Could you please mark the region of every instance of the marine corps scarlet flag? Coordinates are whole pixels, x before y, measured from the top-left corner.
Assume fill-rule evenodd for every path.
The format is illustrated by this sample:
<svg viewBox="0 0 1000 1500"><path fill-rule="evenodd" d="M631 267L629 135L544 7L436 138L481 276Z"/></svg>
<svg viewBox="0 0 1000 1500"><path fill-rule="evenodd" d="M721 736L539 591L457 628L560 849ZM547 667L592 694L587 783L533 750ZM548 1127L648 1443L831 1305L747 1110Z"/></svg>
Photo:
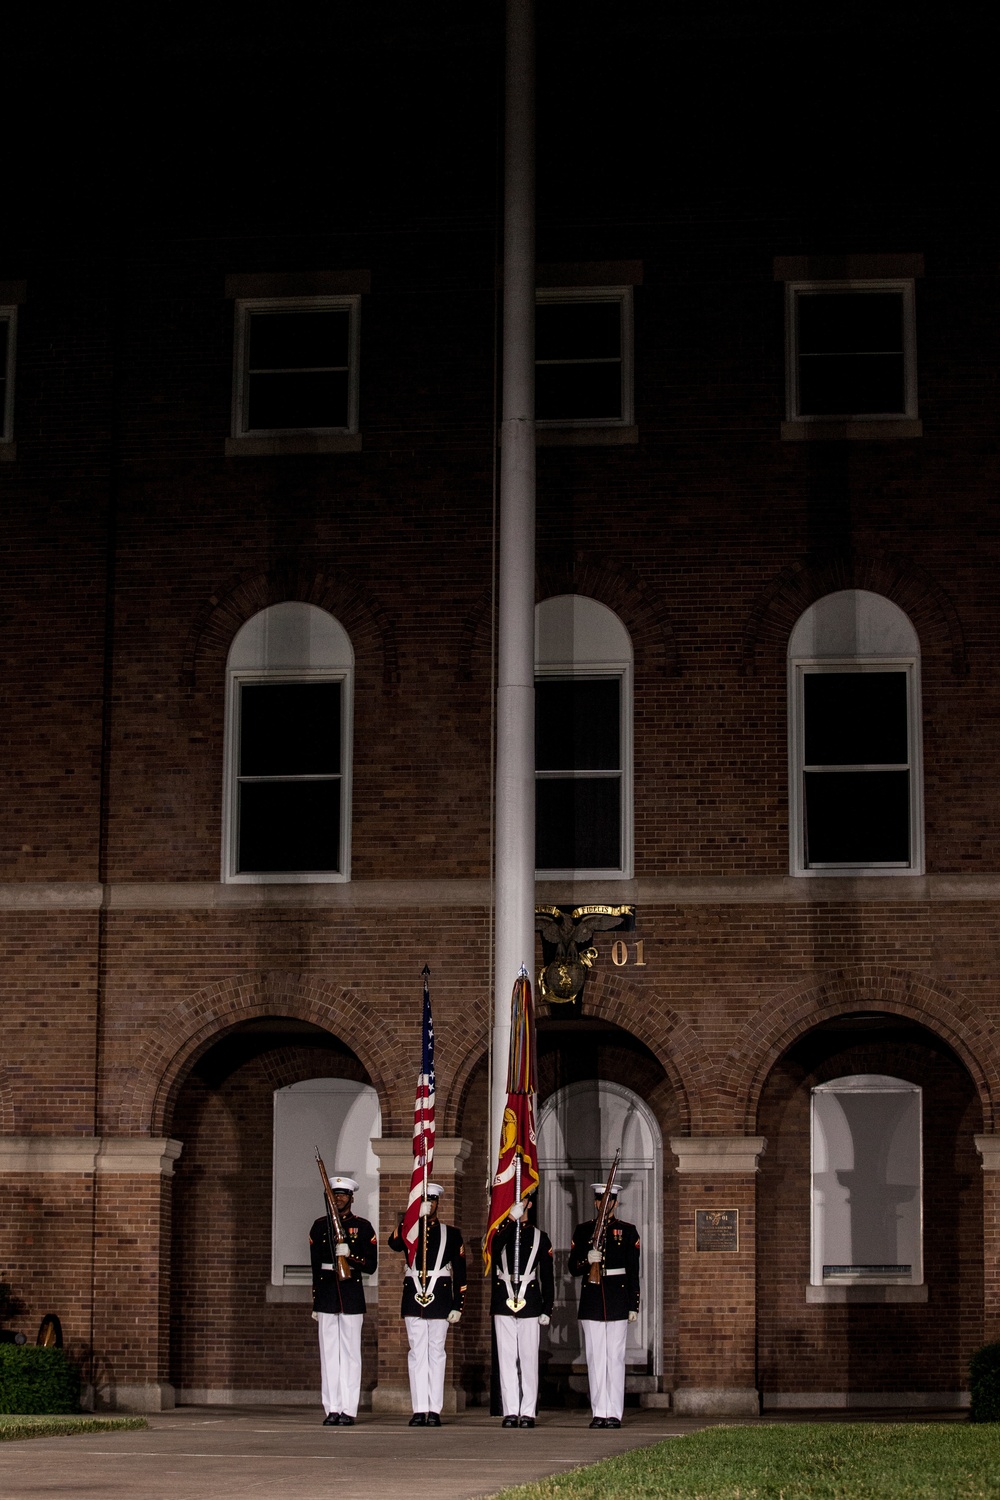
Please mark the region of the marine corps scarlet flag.
<svg viewBox="0 0 1000 1500"><path fill-rule="evenodd" d="M510 1046L507 1085L508 1097L503 1118L497 1168L492 1184L488 1230L483 1244L487 1275L490 1269L493 1238L516 1201L524 1199L537 1188L539 1181L536 1134L534 1125L535 1049L534 1021L530 981L523 967L513 989Z"/></svg>

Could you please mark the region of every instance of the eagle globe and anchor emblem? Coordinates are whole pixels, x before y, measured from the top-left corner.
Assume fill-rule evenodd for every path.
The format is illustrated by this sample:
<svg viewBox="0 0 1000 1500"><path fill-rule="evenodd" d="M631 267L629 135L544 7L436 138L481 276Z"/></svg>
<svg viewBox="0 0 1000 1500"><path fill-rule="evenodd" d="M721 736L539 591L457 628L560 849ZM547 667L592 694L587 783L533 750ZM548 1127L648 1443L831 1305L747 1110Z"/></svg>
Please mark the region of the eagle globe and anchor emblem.
<svg viewBox="0 0 1000 1500"><path fill-rule="evenodd" d="M535 929L542 937L545 963L538 976L539 997L552 1004L572 1003L582 992L589 972L598 956L598 950L589 943L596 931L610 931L622 929L634 918L634 906L587 905L575 908L567 912L556 906L535 908Z"/></svg>

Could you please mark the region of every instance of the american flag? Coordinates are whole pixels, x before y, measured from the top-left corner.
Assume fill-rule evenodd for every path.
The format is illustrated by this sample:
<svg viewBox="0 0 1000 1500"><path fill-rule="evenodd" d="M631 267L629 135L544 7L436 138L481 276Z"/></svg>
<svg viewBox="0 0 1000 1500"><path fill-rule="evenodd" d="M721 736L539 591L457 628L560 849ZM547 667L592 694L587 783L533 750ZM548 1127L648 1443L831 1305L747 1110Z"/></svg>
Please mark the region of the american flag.
<svg viewBox="0 0 1000 1500"><path fill-rule="evenodd" d="M409 1264L413 1265L419 1239L419 1210L432 1169L435 1137L435 1099L434 1036L428 978L429 971L425 966L423 986L422 1057L421 1071L418 1077L415 1098L413 1139L414 1159L409 1195L402 1226L406 1257Z"/></svg>

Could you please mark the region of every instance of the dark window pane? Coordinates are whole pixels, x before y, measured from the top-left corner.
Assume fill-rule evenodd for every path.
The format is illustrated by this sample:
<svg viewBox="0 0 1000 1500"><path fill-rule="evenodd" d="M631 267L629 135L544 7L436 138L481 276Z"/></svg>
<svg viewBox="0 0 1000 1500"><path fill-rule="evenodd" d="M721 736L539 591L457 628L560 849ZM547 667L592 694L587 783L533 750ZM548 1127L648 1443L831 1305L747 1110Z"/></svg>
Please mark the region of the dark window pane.
<svg viewBox="0 0 1000 1500"><path fill-rule="evenodd" d="M240 694L240 776L336 774L340 770L341 711L341 685L337 683L242 684Z"/></svg>
<svg viewBox="0 0 1000 1500"><path fill-rule="evenodd" d="M538 420L622 419L621 364L616 362L604 364L537 365L536 370L536 416Z"/></svg>
<svg viewBox="0 0 1000 1500"><path fill-rule="evenodd" d="M282 313L251 313L249 320L249 369L299 369L347 365L348 360L349 316L347 311L310 311Z"/></svg>
<svg viewBox="0 0 1000 1500"><path fill-rule="evenodd" d="M798 345L800 354L819 354L903 351L903 296L899 292L876 293L836 293L800 294L797 298L798 320Z"/></svg>
<svg viewBox="0 0 1000 1500"><path fill-rule="evenodd" d="M247 430L313 428L342 428L348 426L348 378L346 372L271 375L259 374L249 376Z"/></svg>
<svg viewBox="0 0 1000 1500"><path fill-rule="evenodd" d="M542 869L618 869L621 864L620 815L621 811L621 787L619 778L593 779L543 779L536 782L536 867Z"/></svg>
<svg viewBox="0 0 1000 1500"><path fill-rule="evenodd" d="M909 833L909 772L873 772L805 773L806 865L834 863L862 865L887 862L908 863L910 858Z"/></svg>
<svg viewBox="0 0 1000 1500"><path fill-rule="evenodd" d="M535 699L535 750L537 770L616 770L620 768L620 681L616 679L590 680L582 679L537 681Z"/></svg>
<svg viewBox="0 0 1000 1500"><path fill-rule="evenodd" d="M238 871L242 873L266 872L319 871L336 872L339 867L340 815L341 785L339 781L249 782L239 786Z"/></svg>
<svg viewBox="0 0 1000 1500"><path fill-rule="evenodd" d="M905 413L906 407L903 355L899 354L815 355L800 358L799 371L799 414L806 416L855 415Z"/></svg>
<svg viewBox="0 0 1000 1500"><path fill-rule="evenodd" d="M805 742L804 765L852 765L899 764L908 762L907 701L906 672L895 671L864 673L808 673L804 675Z"/></svg>
<svg viewBox="0 0 1000 1500"><path fill-rule="evenodd" d="M614 357L621 356L621 303L615 302L542 303L536 307L536 360Z"/></svg>

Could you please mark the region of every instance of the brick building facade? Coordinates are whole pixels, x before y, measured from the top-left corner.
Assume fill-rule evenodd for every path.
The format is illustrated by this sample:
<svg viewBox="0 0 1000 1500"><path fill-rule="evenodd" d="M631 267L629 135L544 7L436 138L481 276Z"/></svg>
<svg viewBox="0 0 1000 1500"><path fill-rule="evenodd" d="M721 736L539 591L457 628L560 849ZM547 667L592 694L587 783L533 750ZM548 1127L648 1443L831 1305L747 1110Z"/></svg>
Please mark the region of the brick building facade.
<svg viewBox="0 0 1000 1500"><path fill-rule="evenodd" d="M179 1400L301 1399L318 1388L318 1356L302 1288L271 1279L271 1121L275 1090L332 1077L375 1089L382 1243L406 1197L422 964L430 964L438 1042L439 1176L470 1245L484 1232L491 965L491 718L496 500L497 245L496 148L500 16L448 10L436 42L389 5L384 30L342 17L353 77L334 107L340 126L372 97L394 128L370 126L330 201L305 189L333 168L313 138L293 161L253 123L255 158L216 192L236 84L194 110L212 150L158 167L154 193L123 166L60 231L32 172L0 271L14 401L0 449L4 682L0 872L0 1274L29 1305L20 1327L56 1310L101 1402L150 1409ZM690 1411L784 1406L960 1404L970 1351L998 1333L1000 1018L996 482L1000 329L997 233L974 204L978 167L939 120L920 137L923 160L883 175L899 81L842 129L816 124L817 181L795 141L774 184L768 94L800 45L852 56L849 30L749 37L735 8L712 25L627 14L605 48L555 6L540 33L539 291L565 309L614 305L630 411L553 418L539 430L537 600L594 600L621 624L632 655L622 683L620 870L540 875L539 905L632 904L636 929L599 948L579 1007L539 1006L540 1105L586 1080L632 1092L655 1123L663 1160L648 1264L662 1280L646 1366L632 1362L631 1389ZM264 611L292 603L333 618L348 641L353 718L338 778L348 846L319 877L246 878L223 830L242 806L233 751L236 636ZM233 396L240 320L299 307L354 313L357 419L255 427ZM886 1163L906 1142L873 1124L838 1166L856 1252L825 1261L817 1090L841 1079L867 1100L919 1090L918 1177ZM908 673L907 753L809 759L809 682ZM898 299L901 346L808 347L802 298ZM806 359L899 356L899 401L809 409ZM365 1389L387 1410L405 1398L405 1347L388 1253L365 1340ZM876 1188L915 1192L915 1236L879 1259L860 1250L862 1142L882 1164ZM490 1375L483 1296L477 1277L450 1351L454 1402L481 1401ZM900 847L837 853L851 775L906 778L864 783L866 817L905 797ZM724 103L664 182L663 153L695 91L684 61L712 73ZM727 1249L699 1249L700 1214L739 1209L739 1234ZM824 646L822 609L841 599L863 644ZM580 1383L552 1349L548 1398L573 1400ZM154 161L170 132L141 115L141 146ZM246 45L243 78L263 79L267 52ZM606 85L611 122L580 106ZM789 659L789 641L806 620L813 645ZM302 41L277 44L288 82ZM670 101L657 90L657 60L669 59ZM621 155L627 117L639 145Z"/></svg>

